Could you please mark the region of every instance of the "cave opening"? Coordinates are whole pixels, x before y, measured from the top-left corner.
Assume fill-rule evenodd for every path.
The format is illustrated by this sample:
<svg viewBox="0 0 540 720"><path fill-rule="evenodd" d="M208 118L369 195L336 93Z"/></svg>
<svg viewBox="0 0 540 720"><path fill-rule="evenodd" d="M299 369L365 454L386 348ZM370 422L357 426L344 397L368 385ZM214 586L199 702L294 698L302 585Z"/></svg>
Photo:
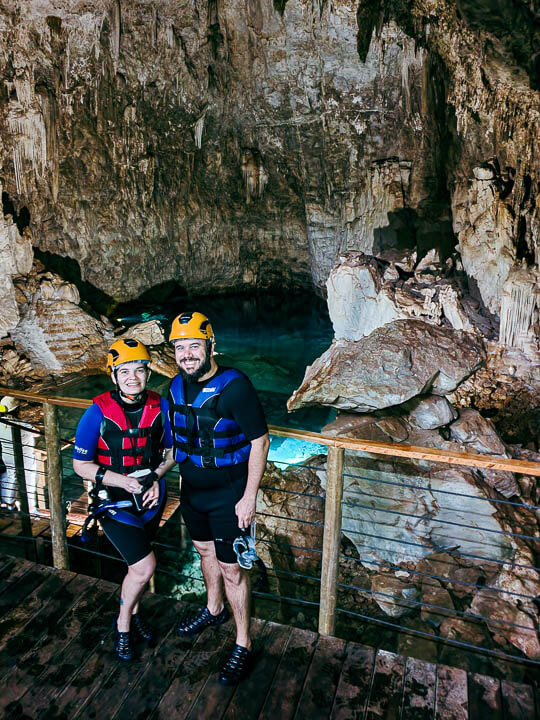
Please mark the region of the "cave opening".
<svg viewBox="0 0 540 720"><path fill-rule="evenodd" d="M18 212L13 201L8 192L2 191L2 206L4 215L11 215L21 235L25 228L29 226L30 222L30 213L27 206L22 206Z"/></svg>
<svg viewBox="0 0 540 720"><path fill-rule="evenodd" d="M93 315L99 314L108 315L117 302L110 296L89 282L82 279L80 267L77 261L71 258L62 256L34 247L34 257L41 262L46 271L52 272L58 274L65 280L75 285L79 292L81 299L81 305L86 311Z"/></svg>

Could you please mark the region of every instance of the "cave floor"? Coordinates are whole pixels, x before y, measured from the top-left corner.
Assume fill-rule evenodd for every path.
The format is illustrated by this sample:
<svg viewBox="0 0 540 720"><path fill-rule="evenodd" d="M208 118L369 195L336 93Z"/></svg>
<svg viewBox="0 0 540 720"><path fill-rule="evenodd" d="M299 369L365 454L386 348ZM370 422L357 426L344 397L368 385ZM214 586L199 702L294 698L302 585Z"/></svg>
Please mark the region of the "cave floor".
<svg viewBox="0 0 540 720"><path fill-rule="evenodd" d="M35 718L243 718L337 718L468 719L475 720L484 715L491 719L538 719L538 700L532 687L438 665L268 621L252 621L256 662L249 677L235 689L218 684L219 668L233 645L233 628L231 620L220 628L209 628L195 639L179 639L174 630L177 619L192 610L188 605L154 593L144 598L145 614L155 627L158 637L155 647L139 646L135 662L119 663L112 650L112 623L118 604L119 585L75 572L58 570L10 555L0 555L0 670L2 684L0 717Z"/></svg>

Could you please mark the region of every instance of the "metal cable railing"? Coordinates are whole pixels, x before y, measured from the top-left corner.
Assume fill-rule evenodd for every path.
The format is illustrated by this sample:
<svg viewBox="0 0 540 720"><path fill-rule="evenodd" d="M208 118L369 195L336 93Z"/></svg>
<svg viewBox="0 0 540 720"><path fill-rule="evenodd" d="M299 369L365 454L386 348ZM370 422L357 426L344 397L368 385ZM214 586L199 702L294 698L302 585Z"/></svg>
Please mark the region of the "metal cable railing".
<svg viewBox="0 0 540 720"><path fill-rule="evenodd" d="M427 478L426 461L466 466L466 458L479 474L485 468L540 475L540 465L501 458L446 454L434 458L430 449L411 448L408 456L401 445L394 457L422 460L424 467L411 476L411 467L391 474L386 466L391 449L382 445L272 427L274 434L328 446L328 458L296 465L276 456L260 488L257 547L267 566L265 588L254 590L257 599L274 603L304 606L318 612L320 632L333 633L337 618L356 618L395 632L403 632L506 660L540 665L539 657L527 656L509 634L521 634L525 640L537 634L538 613L535 609L538 566L534 561L540 536L537 513L540 507L534 496L516 499L500 496L492 486L487 494L480 483L474 488L440 486L440 477ZM39 448L44 434L51 433L51 421L45 412L44 422L17 431L33 432L34 438L23 437L2 441L5 457L23 456L22 466L15 462L1 484L2 493L18 497L18 511L10 514L21 526L21 532L9 535L10 541L33 544L32 521L50 517L51 537L40 535L40 541L53 548L54 563L61 568L71 552L108 561L118 561L120 557L106 550L81 546L76 527L87 512L85 484L72 473L70 448L75 425L65 422L56 433L59 461L56 480L43 462L30 467L26 457L36 453L49 454L49 446ZM177 509L180 494L172 492L173 513L164 524L167 531L153 542L159 559L157 574L172 582L203 585L202 574L168 562L181 551L179 537L186 537ZM457 639L441 631L454 620L483 629L487 644L481 645ZM69 538L63 533L64 561L56 548L58 519L54 506L60 492L62 512L68 506ZM373 469L377 456L387 461L384 470ZM355 461L344 470L344 451ZM425 631L417 628L424 613L428 618ZM369 472L362 472L362 458L369 462ZM521 519L518 529L511 526L516 517ZM5 509L2 517L9 520L10 512ZM356 452L371 452L368 459ZM501 615L501 607L514 614ZM55 405L42 399L47 409ZM452 503L440 503L446 496ZM388 616L389 607L396 617Z"/></svg>

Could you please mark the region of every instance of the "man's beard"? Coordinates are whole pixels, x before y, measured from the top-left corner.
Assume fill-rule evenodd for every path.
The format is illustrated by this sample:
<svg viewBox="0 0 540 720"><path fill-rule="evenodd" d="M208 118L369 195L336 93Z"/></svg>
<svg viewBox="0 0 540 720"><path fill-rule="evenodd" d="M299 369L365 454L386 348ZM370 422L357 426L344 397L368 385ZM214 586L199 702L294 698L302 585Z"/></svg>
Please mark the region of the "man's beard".
<svg viewBox="0 0 540 720"><path fill-rule="evenodd" d="M191 373L186 372L180 365L179 368L179 373L184 380L192 382L196 382L202 377L210 371L211 367L211 359L209 353L207 352L204 360L201 364L198 369Z"/></svg>

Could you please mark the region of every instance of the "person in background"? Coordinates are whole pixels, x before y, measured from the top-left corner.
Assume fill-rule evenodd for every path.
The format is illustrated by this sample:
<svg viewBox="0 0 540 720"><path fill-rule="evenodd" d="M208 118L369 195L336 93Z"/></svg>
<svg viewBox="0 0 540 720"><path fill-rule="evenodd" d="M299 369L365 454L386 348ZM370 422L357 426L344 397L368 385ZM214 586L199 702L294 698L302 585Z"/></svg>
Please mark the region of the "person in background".
<svg viewBox="0 0 540 720"><path fill-rule="evenodd" d="M77 427L73 457L73 468L82 479L94 481L93 495L96 503L96 514L113 503L117 506L97 514L102 530L127 563L128 571L122 584L119 614L113 625L116 655L127 662L134 658L134 639L152 641L155 633L139 613L139 598L155 570L156 560L150 544L159 524L166 500L165 474L174 464L171 447L172 441L166 402L156 393L146 389L150 374L148 349L135 339L121 339L113 343L107 356L107 370L115 386L113 390L95 397L92 406L86 410Z"/></svg>
<svg viewBox="0 0 540 720"><path fill-rule="evenodd" d="M35 444L37 433L32 431L32 427L29 423L17 419L16 415L19 404L18 400L11 396L5 396L0 401L0 455L5 472L0 473L0 505L9 510L20 510L20 500L17 494L17 482L15 468L15 458L13 446L13 425L16 424L20 428L23 460L23 469L29 514L36 514L37 510L36 494L37 489Z"/></svg>
<svg viewBox="0 0 540 720"><path fill-rule="evenodd" d="M235 685L249 673L252 662L250 631L250 586L248 574L239 566L233 544L236 538L243 537L255 518L257 493L264 470L269 446L268 428L257 394L246 376L238 370L218 366L214 357L214 335L208 318L199 312L181 314L174 320L169 338L174 346L179 373L171 382L168 397L171 428L173 433L174 457L179 464L181 479L181 512L195 547L201 558L202 570L207 592L207 605L197 615L178 625L177 631L180 636L196 635L208 626L223 624L230 615L224 604L223 586L236 623L236 645L220 672L219 680L222 684Z"/></svg>

